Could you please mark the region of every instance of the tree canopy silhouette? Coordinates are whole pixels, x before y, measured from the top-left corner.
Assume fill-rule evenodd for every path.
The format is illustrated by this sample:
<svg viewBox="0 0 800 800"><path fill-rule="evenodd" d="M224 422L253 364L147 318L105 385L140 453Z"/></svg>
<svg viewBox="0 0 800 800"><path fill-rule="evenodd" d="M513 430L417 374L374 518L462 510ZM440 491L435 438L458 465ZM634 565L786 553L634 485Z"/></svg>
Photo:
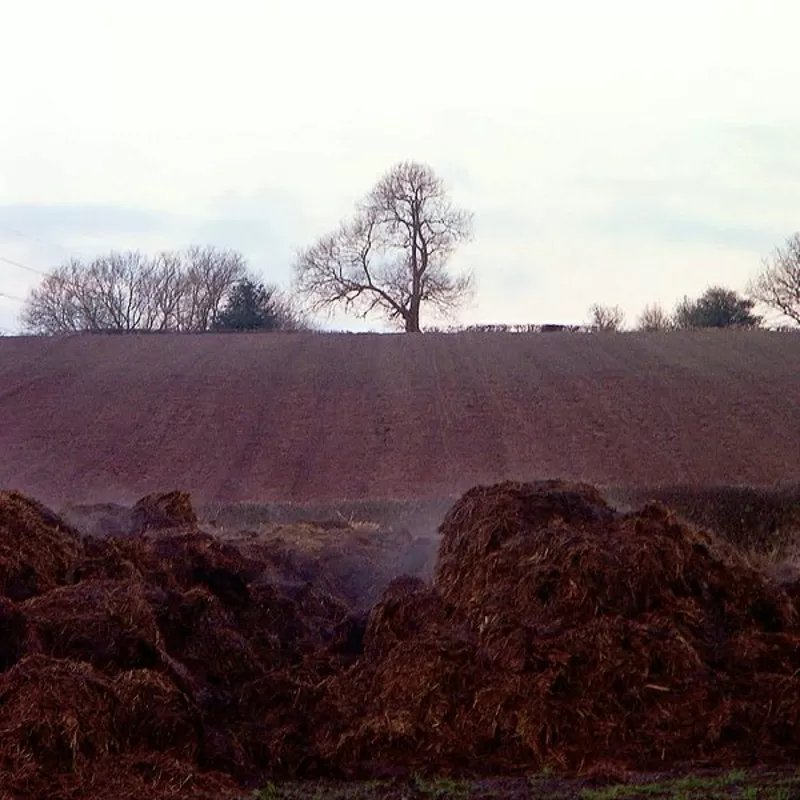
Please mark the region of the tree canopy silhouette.
<svg viewBox="0 0 800 800"><path fill-rule="evenodd" d="M676 327L683 329L700 328L727 328L731 327L746 328L759 327L763 318L752 313L755 304L753 300L741 296L735 291L721 287L710 287L696 301L686 297L678 303L673 317Z"/></svg>
<svg viewBox="0 0 800 800"><path fill-rule="evenodd" d="M225 305L219 313L212 329L219 331L265 331L294 329L299 326L286 301L282 298L275 287L265 285L247 277L240 280L231 290Z"/></svg>

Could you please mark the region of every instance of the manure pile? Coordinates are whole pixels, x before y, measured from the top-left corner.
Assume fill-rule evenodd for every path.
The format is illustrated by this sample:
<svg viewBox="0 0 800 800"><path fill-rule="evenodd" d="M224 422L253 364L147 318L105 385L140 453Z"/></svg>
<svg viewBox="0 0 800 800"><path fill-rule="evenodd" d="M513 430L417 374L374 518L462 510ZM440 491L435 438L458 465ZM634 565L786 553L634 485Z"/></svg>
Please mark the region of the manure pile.
<svg viewBox="0 0 800 800"><path fill-rule="evenodd" d="M728 544L678 522L667 508L653 503L634 513L617 513L592 486L553 482L475 487L454 504L444 519L432 583L414 575L391 578L389 569L414 542L391 541L396 559L381 558L365 533L331 532L345 539L339 559L325 560L243 539L234 546L200 530L187 496L178 493L141 500L134 515L146 530L120 538L87 538L37 502L15 492L0 494L0 798L139 797L222 798L279 778L366 778L409 774L510 775L550 768L579 774L603 765L635 770L795 763L800 755L800 629L793 600ZM363 582L366 569L388 584L373 606L377 582Z"/></svg>

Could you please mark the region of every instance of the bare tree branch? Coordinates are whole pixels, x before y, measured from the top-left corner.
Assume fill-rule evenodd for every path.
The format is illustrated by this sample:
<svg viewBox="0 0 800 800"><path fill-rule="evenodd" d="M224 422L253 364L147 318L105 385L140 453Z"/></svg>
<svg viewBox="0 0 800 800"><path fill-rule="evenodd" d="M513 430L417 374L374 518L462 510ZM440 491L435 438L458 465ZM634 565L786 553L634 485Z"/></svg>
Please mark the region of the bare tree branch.
<svg viewBox="0 0 800 800"><path fill-rule="evenodd" d="M22 313L22 325L31 332L49 334L70 331L204 331L212 328L224 303L232 289L248 273L244 259L237 251L192 247L176 253L164 252L151 259L140 252L112 252L88 262L73 259L52 271L29 295Z"/></svg>
<svg viewBox="0 0 800 800"><path fill-rule="evenodd" d="M618 306L606 306L595 303L590 308L591 325L597 329L603 331L621 331L624 325L625 317L623 310Z"/></svg>
<svg viewBox="0 0 800 800"><path fill-rule="evenodd" d="M646 305L638 318L637 325L638 330L654 332L670 330L674 328L675 324L670 314L664 310L660 304Z"/></svg>
<svg viewBox="0 0 800 800"><path fill-rule="evenodd" d="M390 320L401 324L408 333L420 331L420 308L426 303L433 311L450 314L471 295L475 279L468 273L453 275L446 266L459 244L469 240L472 234L472 214L453 206L442 182L427 165L404 161L386 173L358 206L353 219L342 224L336 232L323 236L313 245L299 252L295 264L295 288L314 311L327 310L339 305L364 317L376 310Z"/></svg>
<svg viewBox="0 0 800 800"><path fill-rule="evenodd" d="M800 324L800 233L796 233L787 240L783 247L776 248L771 259L765 259L762 265L762 270L750 284L748 288L748 294L752 300L778 312L785 317Z"/></svg>

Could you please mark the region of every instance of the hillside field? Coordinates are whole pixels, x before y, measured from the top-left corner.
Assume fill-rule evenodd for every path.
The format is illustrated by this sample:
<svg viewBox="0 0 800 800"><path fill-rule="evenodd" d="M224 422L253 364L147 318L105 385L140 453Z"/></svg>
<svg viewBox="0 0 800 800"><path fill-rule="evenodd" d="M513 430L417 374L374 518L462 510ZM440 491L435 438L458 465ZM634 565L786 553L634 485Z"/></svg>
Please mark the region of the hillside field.
<svg viewBox="0 0 800 800"><path fill-rule="evenodd" d="M800 336L794 333L711 331L663 334L426 334L419 336L363 334L76 335L52 338L0 338L0 486L26 491L47 502L130 502L148 492L180 487L201 503L284 502L452 497L474 485L502 479L576 478L604 486L708 485L796 485L800 477Z"/></svg>
<svg viewBox="0 0 800 800"><path fill-rule="evenodd" d="M232 800L263 798L427 798L796 797L800 790L800 334L706 332L676 334L154 335L0 339L0 708L0 798Z"/></svg>

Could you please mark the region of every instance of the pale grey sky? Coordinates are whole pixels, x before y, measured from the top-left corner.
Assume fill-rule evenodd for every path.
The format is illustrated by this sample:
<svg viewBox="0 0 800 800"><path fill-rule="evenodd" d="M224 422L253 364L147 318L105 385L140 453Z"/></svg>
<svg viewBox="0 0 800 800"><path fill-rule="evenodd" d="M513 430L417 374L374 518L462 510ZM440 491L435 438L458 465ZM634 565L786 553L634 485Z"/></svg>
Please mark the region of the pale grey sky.
<svg viewBox="0 0 800 800"><path fill-rule="evenodd" d="M697 295L712 282L742 290L762 258L800 226L800 68L796 45L800 5L790 0L677 0L660 4L631 0L561 0L550 2L411 0L395 3L360 0L193 0L71 0L27 0L0 6L0 256L43 270L68 257L117 248L151 249L208 243L237 247L268 281L288 285L293 252L337 224L386 169L404 158L426 161L446 179L455 200L476 212L476 240L457 254L453 266L474 268L479 290L460 322L582 322L592 301L621 304L632 321L644 304L658 300L670 307L683 294ZM0 293L23 297L39 277L0 260ZM0 296L0 328L15 329L19 303ZM338 317L331 325L381 329L380 319L365 323Z"/></svg>

